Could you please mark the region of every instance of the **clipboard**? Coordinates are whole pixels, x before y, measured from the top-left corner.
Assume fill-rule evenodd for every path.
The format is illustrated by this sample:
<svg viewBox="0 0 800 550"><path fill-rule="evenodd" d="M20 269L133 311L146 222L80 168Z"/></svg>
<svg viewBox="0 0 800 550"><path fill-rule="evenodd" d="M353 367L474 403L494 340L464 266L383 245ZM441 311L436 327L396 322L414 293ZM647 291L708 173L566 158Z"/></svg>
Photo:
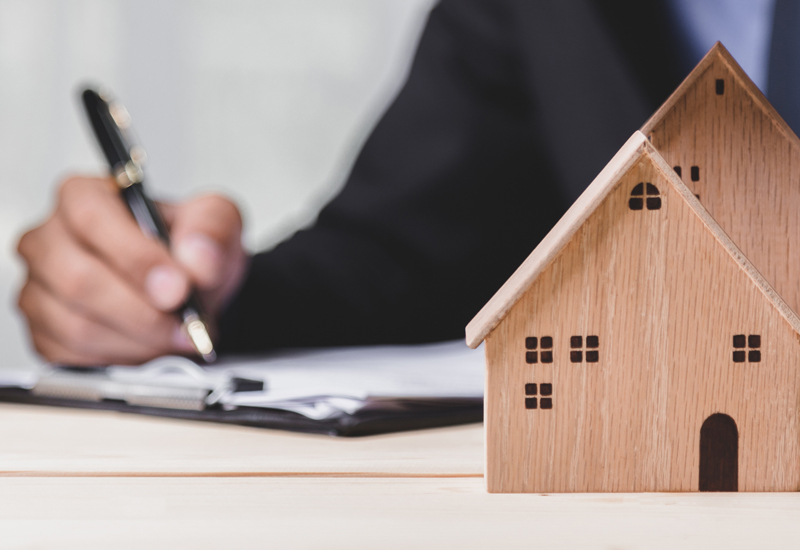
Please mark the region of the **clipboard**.
<svg viewBox="0 0 800 550"><path fill-rule="evenodd" d="M118 401L108 400L97 402L34 395L28 390L17 388L1 388L0 393L0 402L85 409L106 410L151 416L210 422L333 436L354 437L483 422L483 400L477 400L424 405L417 403L409 403L400 406L395 410L372 410L365 408L354 414L344 414L338 417L321 420L314 420L290 411L245 407L230 411L214 408L202 410L173 409L160 407L133 405Z"/></svg>
<svg viewBox="0 0 800 550"><path fill-rule="evenodd" d="M202 367L184 358L162 358L141 367L111 367L98 369L46 367L26 384L11 384L0 388L0 401L36 405L117 411L127 413L349 437L481 422L483 417L483 358L458 341L420 346L393 346L286 351L267 357L233 359L215 367Z"/></svg>

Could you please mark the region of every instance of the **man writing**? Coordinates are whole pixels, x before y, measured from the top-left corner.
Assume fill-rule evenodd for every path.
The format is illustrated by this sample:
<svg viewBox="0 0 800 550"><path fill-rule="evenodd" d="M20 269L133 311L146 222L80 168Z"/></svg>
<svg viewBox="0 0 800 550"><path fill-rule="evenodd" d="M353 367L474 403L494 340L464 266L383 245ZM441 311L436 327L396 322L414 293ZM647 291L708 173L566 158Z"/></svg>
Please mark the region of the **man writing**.
<svg viewBox="0 0 800 550"><path fill-rule="evenodd" d="M72 364L139 363L166 353L191 353L191 347L171 312L182 303L191 285L197 288L217 326L220 350L255 351L274 347L423 342L462 337L464 326L530 252L630 134L636 130L677 85L699 53L683 54L670 44L687 44L704 32L693 9L716 2L654 2L570 0L547 2L520 0L445 0L431 12L406 85L367 141L342 192L323 209L316 223L269 251L248 258L241 246L241 219L234 204L222 197L206 196L162 208L173 237L172 251L144 237L108 180L80 177L63 182L53 216L21 238L18 249L29 269L19 300L37 350L49 361ZM748 11L729 25L760 29L791 2L727 2ZM744 46L770 49L769 34L734 32L736 38L756 37Z"/></svg>

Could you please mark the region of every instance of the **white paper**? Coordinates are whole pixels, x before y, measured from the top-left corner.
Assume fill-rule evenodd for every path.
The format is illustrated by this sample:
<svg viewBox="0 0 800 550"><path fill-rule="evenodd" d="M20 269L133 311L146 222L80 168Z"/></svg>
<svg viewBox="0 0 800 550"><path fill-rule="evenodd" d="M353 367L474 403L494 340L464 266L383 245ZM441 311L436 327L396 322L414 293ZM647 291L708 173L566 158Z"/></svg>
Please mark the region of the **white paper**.
<svg viewBox="0 0 800 550"><path fill-rule="evenodd" d="M404 402L423 402L429 404L455 399L482 399L484 383L484 357L482 349L472 350L460 341L424 345L333 348L281 352L256 358L229 358L214 365L201 367L189 359L172 356L162 357L139 367L110 367L104 371L60 373L60 378L69 377L69 384L96 383L100 389L113 384L115 398L125 394L126 388L194 388L209 390L208 404L218 404L228 409L244 406L280 409L294 412L319 420L342 414L351 414L368 405L375 407L392 407ZM235 392L231 381L232 377L263 381L263 391ZM20 379L8 380L10 386L31 385L35 380ZM58 379L50 378L50 383L58 383Z"/></svg>
<svg viewBox="0 0 800 550"><path fill-rule="evenodd" d="M472 350L460 341L424 345L333 348L285 352L264 358L229 360L218 366L206 367L211 372L223 370L243 378L263 380L266 388L261 392L245 392L226 395L221 401L224 405L277 408L291 410L315 419L327 418L339 413L351 414L367 404L381 399L410 400L479 399L483 397L484 375L484 358L482 349Z"/></svg>
<svg viewBox="0 0 800 550"><path fill-rule="evenodd" d="M18 371L0 371L0 388L18 388L29 389L33 387L38 379L38 372L30 370Z"/></svg>

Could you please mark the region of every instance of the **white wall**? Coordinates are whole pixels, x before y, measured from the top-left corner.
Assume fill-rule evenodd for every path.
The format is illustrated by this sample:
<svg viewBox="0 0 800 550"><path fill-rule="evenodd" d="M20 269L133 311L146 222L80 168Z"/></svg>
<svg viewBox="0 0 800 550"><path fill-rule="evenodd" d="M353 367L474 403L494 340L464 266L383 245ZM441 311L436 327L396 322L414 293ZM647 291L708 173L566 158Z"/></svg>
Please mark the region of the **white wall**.
<svg viewBox="0 0 800 550"><path fill-rule="evenodd" d="M401 83L432 0L271 0L267 1L89 0L0 0L0 297L0 370L32 365L37 361L29 347L24 326L14 305L24 269L13 251L19 234L45 216L52 205L53 189L62 175L69 172L100 172L104 169L78 108L77 93L82 82L94 82L108 85L127 106L149 158L147 171L156 196L178 198L203 190L224 191L239 201L246 219L246 243L252 250L271 245L309 221L339 186L366 134Z"/></svg>

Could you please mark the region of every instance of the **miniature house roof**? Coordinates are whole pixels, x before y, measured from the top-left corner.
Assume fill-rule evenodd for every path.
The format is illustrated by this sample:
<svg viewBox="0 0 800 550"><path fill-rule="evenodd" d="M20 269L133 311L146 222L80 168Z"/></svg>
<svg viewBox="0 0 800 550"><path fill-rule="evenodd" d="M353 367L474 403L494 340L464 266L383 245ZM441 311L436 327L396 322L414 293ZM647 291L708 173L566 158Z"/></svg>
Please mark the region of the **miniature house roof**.
<svg viewBox="0 0 800 550"><path fill-rule="evenodd" d="M683 199L708 230L796 332L800 334L800 319L761 275L711 216L694 195L641 132L636 132L626 143L523 263L469 324L466 329L467 344L471 347L476 347L492 332L538 277L557 257L581 227L619 184L628 171L645 156L657 167L667 181Z"/></svg>
<svg viewBox="0 0 800 550"><path fill-rule="evenodd" d="M643 134L648 135L661 125L682 99L695 88L698 80L706 73L708 69L718 61L728 70L730 75L744 88L753 101L756 108L760 109L775 126L796 148L800 149L800 140L774 108L764 95L727 50L720 41L716 43L681 84L666 101L643 126L641 130Z"/></svg>
<svg viewBox="0 0 800 550"><path fill-rule="evenodd" d="M800 312L800 287L797 283L796 273L800 260L800 188L800 140L722 45L718 42L665 103L643 127L642 131L667 162L674 169L723 229L795 312Z"/></svg>

